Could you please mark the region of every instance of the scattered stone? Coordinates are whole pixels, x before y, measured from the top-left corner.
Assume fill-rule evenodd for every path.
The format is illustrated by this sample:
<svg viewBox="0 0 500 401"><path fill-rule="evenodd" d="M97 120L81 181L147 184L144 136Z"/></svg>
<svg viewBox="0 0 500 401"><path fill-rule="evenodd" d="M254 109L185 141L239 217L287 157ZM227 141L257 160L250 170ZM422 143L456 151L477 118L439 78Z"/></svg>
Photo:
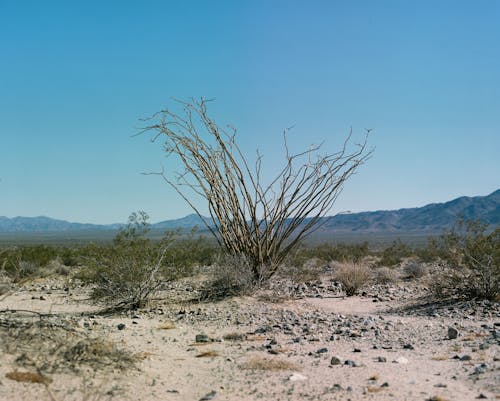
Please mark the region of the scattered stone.
<svg viewBox="0 0 500 401"><path fill-rule="evenodd" d="M326 348L321 348L317 350L316 353L318 354L327 353L328 351L328 349Z"/></svg>
<svg viewBox="0 0 500 401"><path fill-rule="evenodd" d="M488 367L485 363L482 363L482 364L476 367L475 368L473 373L471 374L481 374L486 372Z"/></svg>
<svg viewBox="0 0 500 401"><path fill-rule="evenodd" d="M387 358L382 356L380 356L377 358L377 362L383 363L387 362Z"/></svg>
<svg viewBox="0 0 500 401"><path fill-rule="evenodd" d="M207 394L198 400L201 401L209 401L215 398L217 394L216 391L211 391L211 392Z"/></svg>
<svg viewBox="0 0 500 401"><path fill-rule="evenodd" d="M480 393L478 397L475 398L479 399L487 399L488 397L482 393Z"/></svg>
<svg viewBox="0 0 500 401"><path fill-rule="evenodd" d="M414 350L414 346L410 344L405 344L403 347L403 349Z"/></svg>
<svg viewBox="0 0 500 401"><path fill-rule="evenodd" d="M457 329L449 325L447 333L448 339L456 339L458 337L459 333Z"/></svg>
<svg viewBox="0 0 500 401"><path fill-rule="evenodd" d="M334 356L331 358L330 365L340 365L342 363L341 359L337 358L339 357Z"/></svg>
<svg viewBox="0 0 500 401"><path fill-rule="evenodd" d="M361 349L358 348L354 348L353 352L356 353L361 353L362 352Z"/></svg>
<svg viewBox="0 0 500 401"><path fill-rule="evenodd" d="M472 360L472 357L469 355L462 355L464 356L460 357L460 361L468 361Z"/></svg>
<svg viewBox="0 0 500 401"><path fill-rule="evenodd" d="M117 325L118 330L122 330L125 329L126 325L123 323L121 323Z"/></svg>
<svg viewBox="0 0 500 401"><path fill-rule="evenodd" d="M204 334L197 334L195 337L195 342L198 343L207 343L209 342L209 338L208 335Z"/></svg>
<svg viewBox="0 0 500 401"><path fill-rule="evenodd" d="M394 363L403 364L408 364L409 362L410 361L406 358L404 357L400 357L393 361Z"/></svg>

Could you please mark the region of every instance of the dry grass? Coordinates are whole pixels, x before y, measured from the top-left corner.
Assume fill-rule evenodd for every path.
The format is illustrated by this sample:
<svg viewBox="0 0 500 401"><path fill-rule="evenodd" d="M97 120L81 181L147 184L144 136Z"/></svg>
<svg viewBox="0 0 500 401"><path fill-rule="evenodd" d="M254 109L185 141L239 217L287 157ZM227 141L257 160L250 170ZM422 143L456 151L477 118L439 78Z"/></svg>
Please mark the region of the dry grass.
<svg viewBox="0 0 500 401"><path fill-rule="evenodd" d="M163 330L170 330L175 329L177 328L175 324L172 322L164 322L166 323L162 323L159 327L158 325L158 329Z"/></svg>
<svg viewBox="0 0 500 401"><path fill-rule="evenodd" d="M6 373L6 377L12 380L19 382L35 383L44 384L48 384L52 382L52 379L46 376L42 375L38 373L28 372L22 372L15 370L14 371Z"/></svg>
<svg viewBox="0 0 500 401"><path fill-rule="evenodd" d="M0 324L0 351L18 356L15 362L20 366L31 368L35 367L40 373L73 372L79 373L84 366L97 370L108 368L124 370L135 366L137 359L130 353L120 348L114 343L102 337L94 337L85 332L80 331L72 327L72 325L57 317L45 317L35 320L31 317L21 316L9 316L5 318L1 315Z"/></svg>
<svg viewBox="0 0 500 401"><path fill-rule="evenodd" d="M196 358L211 358L216 357L221 355L216 351L209 350L204 352L203 352L197 355L196 354Z"/></svg>
<svg viewBox="0 0 500 401"><path fill-rule="evenodd" d="M333 276L335 280L341 283L346 293L346 295L351 296L356 294L360 288L362 288L370 279L370 270L365 264L347 263L348 262L340 264L333 273Z"/></svg>
<svg viewBox="0 0 500 401"><path fill-rule="evenodd" d="M300 367L298 365L291 362L280 359L270 358L257 357L253 357L244 363L241 367L242 369L255 370L277 371L286 370L300 370Z"/></svg>
<svg viewBox="0 0 500 401"><path fill-rule="evenodd" d="M246 335L242 333L234 332L226 334L223 337L224 340L229 341L243 341L246 339Z"/></svg>
<svg viewBox="0 0 500 401"><path fill-rule="evenodd" d="M444 361L449 359L449 357L444 355L436 355L431 358L431 359L435 361Z"/></svg>
<svg viewBox="0 0 500 401"><path fill-rule="evenodd" d="M449 400L443 397L436 395L434 396L433 396L427 400L425 401L449 401Z"/></svg>
<svg viewBox="0 0 500 401"><path fill-rule="evenodd" d="M367 392L370 393L376 393L380 392L384 390L384 387L372 386L368 386L366 389Z"/></svg>

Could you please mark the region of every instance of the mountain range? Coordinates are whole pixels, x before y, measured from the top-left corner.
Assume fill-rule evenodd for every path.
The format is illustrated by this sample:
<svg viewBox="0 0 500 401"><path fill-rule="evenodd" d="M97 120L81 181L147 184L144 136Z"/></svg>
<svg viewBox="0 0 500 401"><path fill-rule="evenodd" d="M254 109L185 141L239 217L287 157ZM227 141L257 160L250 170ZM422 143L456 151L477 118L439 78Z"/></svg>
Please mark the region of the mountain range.
<svg viewBox="0 0 500 401"><path fill-rule="evenodd" d="M370 212L352 213L326 217L321 228L321 232L386 233L409 232L436 232L451 227L459 215L467 219L479 219L493 226L500 226L500 189L486 196L462 197L443 203L435 203L420 207L386 211L382 210ZM124 225L122 224L101 225L69 222L42 216L38 217L19 217L9 218L0 216L0 233L43 232L63 232L116 230ZM178 228L185 229L190 229L196 226L203 228L203 223L199 216L192 214L179 219L163 221L152 225L152 229L165 230Z"/></svg>

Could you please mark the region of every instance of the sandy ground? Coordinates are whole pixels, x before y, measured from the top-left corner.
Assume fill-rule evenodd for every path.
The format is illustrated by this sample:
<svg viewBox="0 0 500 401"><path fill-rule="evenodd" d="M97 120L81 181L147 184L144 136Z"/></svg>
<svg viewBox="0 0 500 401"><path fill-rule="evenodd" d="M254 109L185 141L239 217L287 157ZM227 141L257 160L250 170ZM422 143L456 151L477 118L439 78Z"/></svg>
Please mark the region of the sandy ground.
<svg viewBox="0 0 500 401"><path fill-rule="evenodd" d="M263 400L433 400L466 401L479 398L500 399L499 309L497 305L478 314L471 310L452 315L446 307L443 313L419 316L400 312L417 300L410 297L375 302L371 296L342 298L328 297L307 297L276 303L265 301L256 296L235 298L214 303L184 302L167 292L149 308L132 313L107 316L98 314L98 308L87 300L87 293L82 289L64 289L64 284L37 283L20 288L0 302L0 309L24 309L55 314L73 323L77 329L91 336L111 339L121 347L141 357L136 368L95 370L88 368L77 374L63 371L48 375L53 381L48 385L11 380L5 374L14 371L30 371L29 367L20 365L16 351L0 355L0 400L135 400ZM459 329L457 339L449 339L448 330L450 326ZM195 342L198 334L208 335L208 342ZM257 362L265 369L254 369Z"/></svg>

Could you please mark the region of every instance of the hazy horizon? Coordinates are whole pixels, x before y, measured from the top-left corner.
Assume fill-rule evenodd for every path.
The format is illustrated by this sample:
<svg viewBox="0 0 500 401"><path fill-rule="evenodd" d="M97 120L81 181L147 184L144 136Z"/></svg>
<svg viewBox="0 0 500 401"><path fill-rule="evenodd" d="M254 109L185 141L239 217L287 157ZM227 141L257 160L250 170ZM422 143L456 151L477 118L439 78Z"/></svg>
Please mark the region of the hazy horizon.
<svg viewBox="0 0 500 401"><path fill-rule="evenodd" d="M67 221L100 224L124 222L132 211L145 210L154 222L181 218L193 212L159 177L140 174L166 168L170 173L179 166L166 158L159 144L151 144L147 135L136 136L143 119L164 108L176 107L171 98L215 98L208 111L222 127L229 124L238 128L237 141L251 158L258 147L263 155L264 179L280 166L282 130L293 125L288 137L289 146L296 151L324 141L324 151L335 152L352 127L354 140L361 140L366 128L374 129L368 142L377 149L370 160L348 181L331 213L400 209L445 202L461 196L485 196L500 188L500 132L500 2L484 0L400 2L388 1L266 1L238 2L222 1L148 2L0 2L0 42L3 62L0 66L0 216L46 216Z"/></svg>

